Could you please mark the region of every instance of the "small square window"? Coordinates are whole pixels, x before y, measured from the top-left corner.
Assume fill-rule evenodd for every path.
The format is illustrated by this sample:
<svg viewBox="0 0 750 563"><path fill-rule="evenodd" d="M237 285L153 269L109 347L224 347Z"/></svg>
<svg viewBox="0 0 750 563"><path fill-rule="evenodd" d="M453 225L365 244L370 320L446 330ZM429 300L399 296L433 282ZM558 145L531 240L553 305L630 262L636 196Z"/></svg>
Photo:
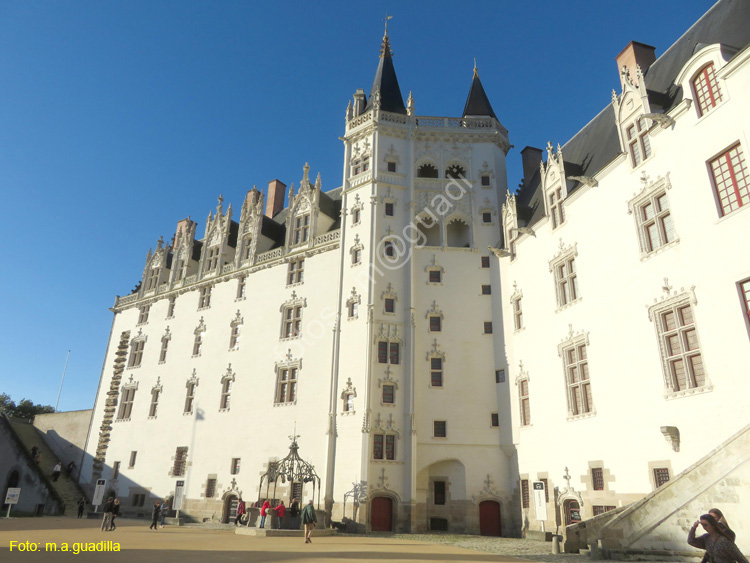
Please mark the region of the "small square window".
<svg viewBox="0 0 750 563"><path fill-rule="evenodd" d="M361 217L361 213L359 208L353 210L352 215L352 220L353 224L357 224L360 223Z"/></svg>
<svg viewBox="0 0 750 563"><path fill-rule="evenodd" d="M481 259L481 267L484 268L490 268L490 257L488 256L482 256Z"/></svg>
<svg viewBox="0 0 750 563"><path fill-rule="evenodd" d="M483 223L487 224L492 222L492 213L487 211L483 212L482 213L482 219Z"/></svg>
<svg viewBox="0 0 750 563"><path fill-rule="evenodd" d="M499 427L499 417L498 413L491 413L491 426L494 427Z"/></svg>
<svg viewBox="0 0 750 563"><path fill-rule="evenodd" d="M667 483L670 479L669 468L654 468L653 470L654 474L655 482L656 487L659 487Z"/></svg>
<svg viewBox="0 0 750 563"><path fill-rule="evenodd" d="M233 476L239 474L240 470L241 462L241 458L233 458L231 463L230 472Z"/></svg>
<svg viewBox="0 0 750 563"><path fill-rule="evenodd" d="M394 404L394 385L383 385L382 390L382 402L386 404Z"/></svg>
<svg viewBox="0 0 750 563"><path fill-rule="evenodd" d="M487 187L490 186L490 176L486 175L483 175L481 178L481 184L483 187Z"/></svg>
<svg viewBox="0 0 750 563"><path fill-rule="evenodd" d="M506 370L502 369L501 370L497 370L495 371L495 375L496 383L504 383L505 381L505 371Z"/></svg>
<svg viewBox="0 0 750 563"><path fill-rule="evenodd" d="M386 241L384 246L384 250L385 256L390 257L394 257L395 253L395 251L394 246L392 241Z"/></svg>
<svg viewBox="0 0 750 563"><path fill-rule="evenodd" d="M442 272L439 270L430 270L429 273L429 282L432 283L441 283L442 281Z"/></svg>
<svg viewBox="0 0 750 563"><path fill-rule="evenodd" d="M441 316L429 316L429 332L441 332Z"/></svg>
<svg viewBox="0 0 750 563"><path fill-rule="evenodd" d="M491 334L493 333L492 322L484 322L484 334Z"/></svg>
<svg viewBox="0 0 750 563"><path fill-rule="evenodd" d="M434 437L439 438L444 438L447 436L446 421L434 421Z"/></svg>
<svg viewBox="0 0 750 563"><path fill-rule="evenodd" d="M361 249L357 248L352 251L352 264L355 265L361 263L361 256L362 252Z"/></svg>
<svg viewBox="0 0 750 563"><path fill-rule="evenodd" d="M388 216L393 216L394 214L394 203L390 202L386 202L385 205L385 215Z"/></svg>
<svg viewBox="0 0 750 563"><path fill-rule="evenodd" d="M482 285L481 287L482 291L482 295L490 295L491 293L491 285Z"/></svg>
<svg viewBox="0 0 750 563"><path fill-rule="evenodd" d="M390 160L387 164L387 171L395 173L397 170L397 166L396 162L391 162Z"/></svg>
<svg viewBox="0 0 750 563"><path fill-rule="evenodd" d="M386 313L394 313L395 311L395 299L393 298L385 298L385 303L384 308Z"/></svg>

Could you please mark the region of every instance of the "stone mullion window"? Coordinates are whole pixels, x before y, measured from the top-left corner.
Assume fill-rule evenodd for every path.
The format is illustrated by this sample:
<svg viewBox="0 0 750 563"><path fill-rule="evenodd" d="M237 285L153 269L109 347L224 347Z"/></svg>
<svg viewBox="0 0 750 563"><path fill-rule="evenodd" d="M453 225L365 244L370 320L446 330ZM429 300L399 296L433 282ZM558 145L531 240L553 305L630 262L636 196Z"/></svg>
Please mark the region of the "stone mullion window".
<svg viewBox="0 0 750 563"><path fill-rule="evenodd" d="M565 366L566 380L568 392L568 405L569 413L573 416L589 413L593 411L593 401L590 383L587 352L587 347L585 343L578 343L568 347L563 350L563 354Z"/></svg>
<svg viewBox="0 0 750 563"><path fill-rule="evenodd" d="M177 447L175 455L174 460L172 471L172 476L184 476L186 469L187 465L187 461L188 447Z"/></svg>
<svg viewBox="0 0 750 563"><path fill-rule="evenodd" d="M736 144L721 155L710 161L710 166L718 198L722 216L733 212L746 205L750 204L750 177L748 173L745 158L740 144Z"/></svg>
<svg viewBox="0 0 750 563"><path fill-rule="evenodd" d="M149 409L149 418L156 418L158 409L158 405L162 389L160 387L156 387L152 389L151 398L151 403Z"/></svg>
<svg viewBox="0 0 750 563"><path fill-rule="evenodd" d="M521 426L527 426L531 424L530 409L529 386L529 381L527 377L526 379L519 380L518 384L519 402L520 422Z"/></svg>
<svg viewBox="0 0 750 563"><path fill-rule="evenodd" d="M138 386L128 386L122 388L121 393L120 407L118 413L117 420L129 420L131 417L135 394Z"/></svg>
<svg viewBox="0 0 750 563"><path fill-rule="evenodd" d="M552 220L552 228L555 229L565 221L563 202L562 188L551 189L548 196L549 213Z"/></svg>
<svg viewBox="0 0 750 563"><path fill-rule="evenodd" d="M299 215L294 219L293 240L293 244L301 244L309 240L310 220L310 213Z"/></svg>
<svg viewBox="0 0 750 563"><path fill-rule="evenodd" d="M636 167L651 156L651 151L650 140L648 132L648 128L644 120L645 118L641 116L626 128L626 134L629 154L630 154L632 167Z"/></svg>
<svg viewBox="0 0 750 563"><path fill-rule="evenodd" d="M304 258L300 258L289 261L287 280L287 285L293 285L298 284L303 282L304 274Z"/></svg>
<svg viewBox="0 0 750 563"><path fill-rule="evenodd" d="M131 342L131 351L128 363L128 368L135 368L140 367L145 346L146 339L142 336L140 336Z"/></svg>

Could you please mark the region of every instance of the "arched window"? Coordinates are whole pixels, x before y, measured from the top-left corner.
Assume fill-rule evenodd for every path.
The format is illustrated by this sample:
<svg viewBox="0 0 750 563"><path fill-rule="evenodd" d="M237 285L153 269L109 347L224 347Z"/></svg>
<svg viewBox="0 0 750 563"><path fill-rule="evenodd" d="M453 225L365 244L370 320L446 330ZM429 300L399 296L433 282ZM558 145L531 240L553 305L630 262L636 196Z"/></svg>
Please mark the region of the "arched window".
<svg viewBox="0 0 750 563"><path fill-rule="evenodd" d="M455 218L448 223L446 231L447 237L447 246L451 247L468 248L470 247L470 229L467 223L463 219Z"/></svg>
<svg viewBox="0 0 750 563"><path fill-rule="evenodd" d="M438 178L438 169L433 165L429 163L425 163L420 166L417 170L417 177L422 178Z"/></svg>
<svg viewBox="0 0 750 563"><path fill-rule="evenodd" d="M452 164L446 168L445 173L446 178L452 178L456 179L465 178L466 174L465 168L458 164Z"/></svg>
<svg viewBox="0 0 750 563"><path fill-rule="evenodd" d="M702 116L718 104L722 99L722 95L714 71L714 65L712 63L702 68L693 80L693 86L698 104L699 115Z"/></svg>

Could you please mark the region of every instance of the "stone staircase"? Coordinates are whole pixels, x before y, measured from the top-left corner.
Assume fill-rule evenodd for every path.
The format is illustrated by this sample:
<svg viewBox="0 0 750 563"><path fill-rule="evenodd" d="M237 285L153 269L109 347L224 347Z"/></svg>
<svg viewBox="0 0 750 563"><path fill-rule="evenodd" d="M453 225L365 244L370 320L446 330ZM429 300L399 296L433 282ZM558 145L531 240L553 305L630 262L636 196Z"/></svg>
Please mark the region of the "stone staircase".
<svg viewBox="0 0 750 563"><path fill-rule="evenodd" d="M54 490L64 503L65 507L63 516L77 517L77 503L85 494L73 478L68 476L64 467L57 482L53 481L51 475L58 458L45 441L43 436L30 422L20 419L8 418L11 427L30 455L31 450L35 445L41 453L41 462L38 467L44 480L50 488Z"/></svg>

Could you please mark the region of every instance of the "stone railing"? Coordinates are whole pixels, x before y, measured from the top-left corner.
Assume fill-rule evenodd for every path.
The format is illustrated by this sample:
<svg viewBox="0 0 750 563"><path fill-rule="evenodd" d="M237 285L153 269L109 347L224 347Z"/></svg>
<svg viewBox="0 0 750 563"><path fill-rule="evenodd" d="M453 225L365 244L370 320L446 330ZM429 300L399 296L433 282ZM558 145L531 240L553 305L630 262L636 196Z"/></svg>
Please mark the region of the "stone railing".
<svg viewBox="0 0 750 563"><path fill-rule="evenodd" d="M115 306L123 306L134 302L139 299L138 293L134 293L123 297L117 297L115 304Z"/></svg>
<svg viewBox="0 0 750 563"><path fill-rule="evenodd" d="M340 230L335 230L316 237L314 240L314 246L321 245L336 241L340 239Z"/></svg>
<svg viewBox="0 0 750 563"><path fill-rule="evenodd" d="M361 185L369 181L372 177L372 173L369 171L363 172L353 177L349 178L349 183L350 187L356 187Z"/></svg>
<svg viewBox="0 0 750 563"><path fill-rule="evenodd" d="M225 264L222 269L222 274L224 274L232 272L234 269L234 264L230 263L226 264Z"/></svg>
<svg viewBox="0 0 750 563"><path fill-rule="evenodd" d="M371 110L365 113L358 116L349 121L348 125L348 129L352 129L357 127L362 124L372 120L373 115L373 111Z"/></svg>
<svg viewBox="0 0 750 563"><path fill-rule="evenodd" d="M406 115L381 111L378 116L379 121L391 122L395 123L406 124L408 119Z"/></svg>
<svg viewBox="0 0 750 563"><path fill-rule="evenodd" d="M189 285L195 283L197 280L197 274L193 274L193 275L185 277L183 285Z"/></svg>
<svg viewBox="0 0 750 563"><path fill-rule="evenodd" d="M493 118L461 118L437 117L427 116L427 117L417 117L417 125L421 128L491 128L495 126Z"/></svg>
<svg viewBox="0 0 750 563"><path fill-rule="evenodd" d="M256 263L260 264L261 263L267 262L283 256L284 247L281 247L259 254L256 257Z"/></svg>

